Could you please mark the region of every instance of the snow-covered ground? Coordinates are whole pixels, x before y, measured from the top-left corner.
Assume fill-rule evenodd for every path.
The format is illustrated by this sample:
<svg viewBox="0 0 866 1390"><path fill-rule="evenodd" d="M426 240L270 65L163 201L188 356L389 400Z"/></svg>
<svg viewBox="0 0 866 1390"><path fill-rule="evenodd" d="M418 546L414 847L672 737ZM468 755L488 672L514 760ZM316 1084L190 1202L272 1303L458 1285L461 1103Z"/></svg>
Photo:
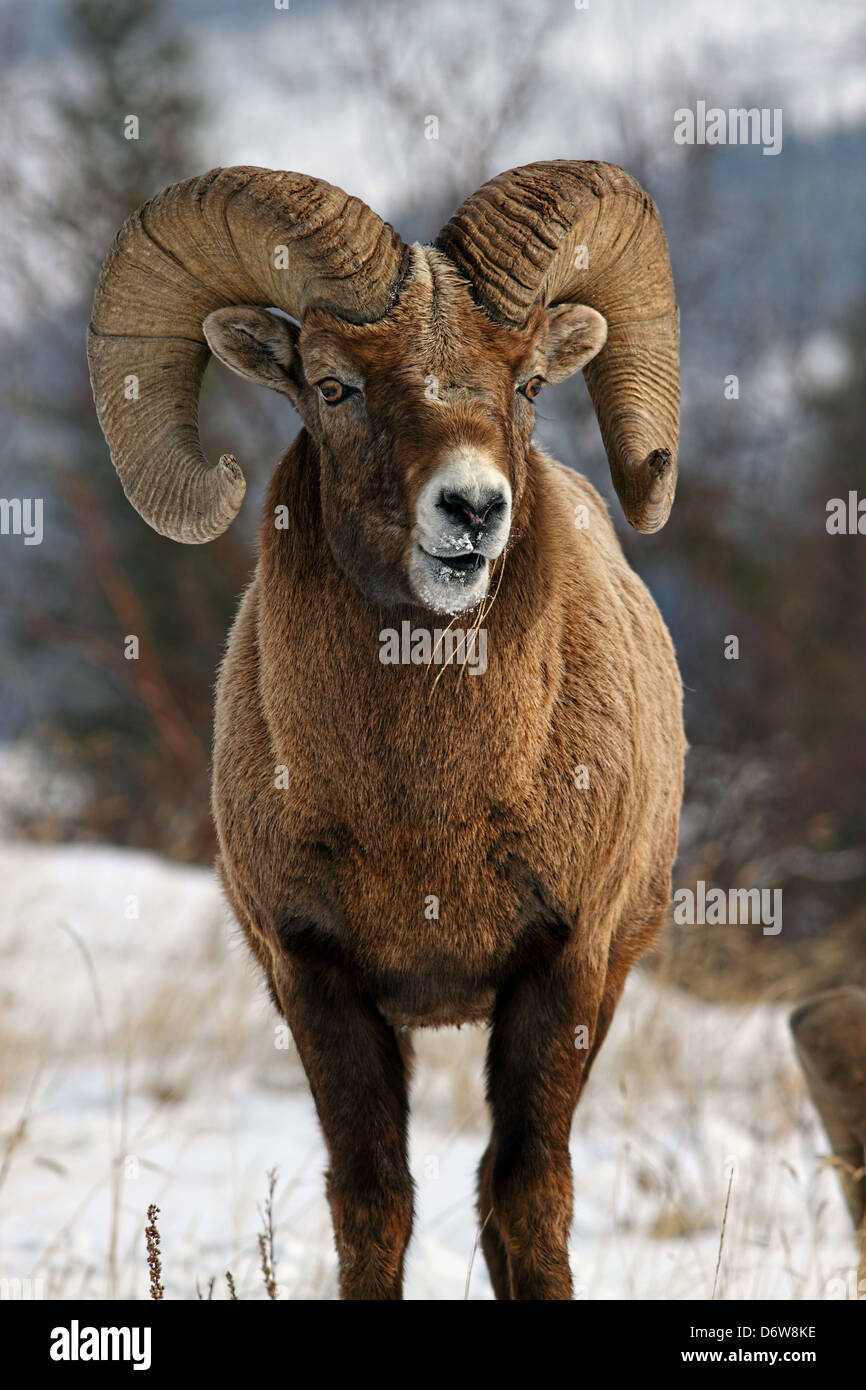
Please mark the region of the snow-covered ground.
<svg viewBox="0 0 866 1390"><path fill-rule="evenodd" d="M264 1298L256 1241L269 1170L276 1168L277 1279L281 1298L335 1298L335 1265L322 1180L324 1153L306 1083L293 1050L280 1047L279 1023L234 931L211 873L112 848L5 846L0 857L0 1279L35 1281L25 1288L44 1297L147 1297L143 1230L148 1203L159 1204L166 1298L191 1298L215 1276L214 1298L226 1298L225 1269L231 1269L241 1298ZM572 1131L576 1204L570 1249L579 1298L708 1299L712 1296L726 1196L731 1188L716 1297L791 1299L843 1296L853 1280L854 1242L834 1176L820 1160L828 1145L813 1116L793 1058L784 1011L772 1007L724 1009L700 1003L636 974L632 978ZM476 1232L473 1208L474 1170L486 1139L482 1086L483 1030L464 1029L419 1035L413 1111L412 1166L417 1185L417 1220L408 1263L407 1298L463 1299ZM472 1269L470 1298L492 1297L480 1254Z"/></svg>

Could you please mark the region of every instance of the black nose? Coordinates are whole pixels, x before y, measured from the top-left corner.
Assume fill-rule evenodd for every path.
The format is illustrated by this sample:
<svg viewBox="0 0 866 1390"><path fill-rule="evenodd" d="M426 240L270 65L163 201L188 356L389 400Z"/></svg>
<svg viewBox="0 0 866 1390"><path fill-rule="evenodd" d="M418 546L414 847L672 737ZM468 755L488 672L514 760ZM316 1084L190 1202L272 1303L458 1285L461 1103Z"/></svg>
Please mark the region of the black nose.
<svg viewBox="0 0 866 1390"><path fill-rule="evenodd" d="M492 491L481 497L469 497L454 491L446 491L441 494L438 505L451 519L462 525L467 525L474 531L479 532L496 519L504 507L505 501L501 493Z"/></svg>

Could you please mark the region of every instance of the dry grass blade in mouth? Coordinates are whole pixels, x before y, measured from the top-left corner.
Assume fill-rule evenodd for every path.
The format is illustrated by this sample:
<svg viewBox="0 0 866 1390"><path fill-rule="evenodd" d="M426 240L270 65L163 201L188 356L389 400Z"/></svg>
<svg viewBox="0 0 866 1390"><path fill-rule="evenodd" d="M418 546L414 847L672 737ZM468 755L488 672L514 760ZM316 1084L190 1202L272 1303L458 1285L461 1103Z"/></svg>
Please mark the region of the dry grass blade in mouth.
<svg viewBox="0 0 866 1390"><path fill-rule="evenodd" d="M465 652L470 650L482 623L490 612L499 592L505 563L505 552L492 563L487 589L477 608L477 614L469 630L465 644ZM431 695L446 669L454 661L455 653L453 652L435 677L431 690ZM452 628L457 619L456 614L442 634L433 651L428 667L432 665L436 653L447 632ZM501 559L496 589L488 604L487 600L493 576ZM464 661L457 681L462 680L466 663Z"/></svg>
<svg viewBox="0 0 866 1390"><path fill-rule="evenodd" d="M470 630L471 639L473 644L476 640L483 623L491 611L500 590L505 564L505 551L493 564L487 590L478 609L476 618ZM489 592L496 566L501 561L496 587L492 596L488 599ZM465 662L461 669L458 679L459 684L465 672ZM471 644L467 642L467 650Z"/></svg>
<svg viewBox="0 0 866 1390"><path fill-rule="evenodd" d="M431 653L431 657L427 664L428 668L434 663L436 655L448 631L450 631L456 621L459 615L455 615L451 620L447 626L442 632Z"/></svg>

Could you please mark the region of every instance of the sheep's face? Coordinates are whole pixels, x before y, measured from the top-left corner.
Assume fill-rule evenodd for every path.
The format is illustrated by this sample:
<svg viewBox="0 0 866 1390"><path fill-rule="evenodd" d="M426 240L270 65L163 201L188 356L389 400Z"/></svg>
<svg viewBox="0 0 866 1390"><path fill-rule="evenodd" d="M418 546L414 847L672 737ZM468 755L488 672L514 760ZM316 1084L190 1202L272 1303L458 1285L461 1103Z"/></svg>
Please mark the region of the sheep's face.
<svg viewBox="0 0 866 1390"><path fill-rule="evenodd" d="M488 590L493 567L505 550L526 498L535 395L583 366L605 344L606 326L600 315L583 306L570 305L548 311L538 307L521 331L497 325L473 301L469 288L444 256L429 248L413 247L410 269L393 310L375 324L353 325L320 308L308 313L300 330L258 309L225 309L210 316L205 325L210 346L227 364L290 395L318 446L322 514L329 543L338 563L367 597L378 603L413 602L439 613L454 614L475 608Z"/></svg>

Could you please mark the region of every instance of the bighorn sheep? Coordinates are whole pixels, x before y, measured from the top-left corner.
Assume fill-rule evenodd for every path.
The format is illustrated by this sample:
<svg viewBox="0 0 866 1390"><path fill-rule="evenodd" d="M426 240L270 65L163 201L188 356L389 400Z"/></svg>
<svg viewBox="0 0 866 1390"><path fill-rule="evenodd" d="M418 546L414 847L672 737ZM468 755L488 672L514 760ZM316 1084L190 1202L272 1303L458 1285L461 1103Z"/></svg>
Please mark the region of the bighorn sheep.
<svg viewBox="0 0 866 1390"><path fill-rule="evenodd" d="M497 1298L566 1299L572 1296L567 1244L573 1202L568 1132L579 1093L609 1025L629 968L655 936L669 901L685 756L680 683L670 637L648 592L626 563L602 501L586 481L532 447L535 395L583 367L618 494L631 525L644 532L663 526L674 498L678 420L678 319L666 242L653 202L627 173L606 163L551 161L500 174L463 203L432 246L407 245L363 203L310 176L251 168L223 168L168 188L126 221L103 267L88 338L97 413L128 499L155 530L181 542L209 541L237 514L246 485L233 456L207 462L197 439L197 397L209 350L235 371L287 395L305 426L274 474L260 531L258 564L231 633L217 688L213 797L224 889L294 1036L331 1157L327 1182L344 1298L399 1299L414 1190L407 1161L409 1031L416 1027L484 1021L490 1024L487 1081L493 1133L478 1175L482 1243ZM425 667L380 661L382 629L425 631L438 614L484 623L488 665L480 680L441 666L436 687ZM139 377L137 401L122 389L129 374Z"/></svg>
<svg viewBox="0 0 866 1390"><path fill-rule="evenodd" d="M796 1050L812 1100L820 1116L839 1166L839 1178L859 1241L859 1288L866 1294L866 1109L866 992L852 985L813 994L792 1013L790 1023Z"/></svg>

